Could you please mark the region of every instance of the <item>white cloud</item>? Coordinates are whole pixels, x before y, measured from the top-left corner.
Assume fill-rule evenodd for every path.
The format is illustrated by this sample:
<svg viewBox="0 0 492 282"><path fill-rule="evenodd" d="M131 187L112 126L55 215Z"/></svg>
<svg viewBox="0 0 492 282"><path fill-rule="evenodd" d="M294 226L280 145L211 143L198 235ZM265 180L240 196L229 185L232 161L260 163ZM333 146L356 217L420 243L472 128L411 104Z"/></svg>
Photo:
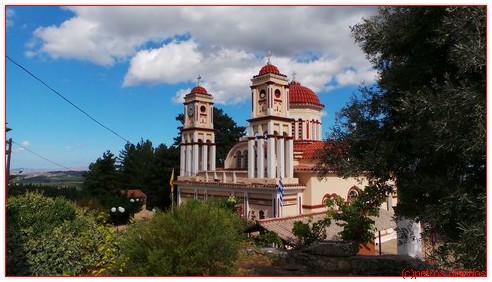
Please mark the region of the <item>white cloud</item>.
<svg viewBox="0 0 492 282"><path fill-rule="evenodd" d="M15 14L14 10L10 9L11 8L6 8L6 27L10 27L14 25L14 19Z"/></svg>
<svg viewBox="0 0 492 282"><path fill-rule="evenodd" d="M26 147L30 146L30 142L26 140L26 141L21 142L21 145L25 147Z"/></svg>
<svg viewBox="0 0 492 282"><path fill-rule="evenodd" d="M25 54L31 57L45 53L54 58L66 58L82 60L105 66L129 62L129 67L122 85L126 87L142 84L161 84L193 83L198 73L204 77L204 85L218 103L239 103L248 99L250 78L265 64L265 52L270 49L275 53L272 61L282 72L290 77L293 70L298 73L298 81L315 91L328 91L334 88L374 80L375 74L366 58L351 36L349 26L359 23L362 18L376 13L376 7L331 7L327 6L307 7L164 7L136 7L93 6L89 7L68 7L75 15L58 26L40 27L35 31L32 42L37 43L28 45ZM186 94L191 89L182 89L176 93L175 100Z"/></svg>

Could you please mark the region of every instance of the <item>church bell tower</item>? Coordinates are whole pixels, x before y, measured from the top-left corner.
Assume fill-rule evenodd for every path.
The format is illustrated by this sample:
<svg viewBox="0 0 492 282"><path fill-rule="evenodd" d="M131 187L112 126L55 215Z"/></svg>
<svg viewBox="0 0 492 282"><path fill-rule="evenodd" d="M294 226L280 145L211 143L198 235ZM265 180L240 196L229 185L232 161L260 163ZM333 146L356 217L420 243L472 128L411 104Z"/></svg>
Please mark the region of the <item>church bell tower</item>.
<svg viewBox="0 0 492 282"><path fill-rule="evenodd" d="M291 132L291 127L294 120L290 118L289 109L289 86L287 76L280 73L277 67L270 63L270 58L271 54L269 51L267 64L260 69L259 74L251 78L252 84L251 88L252 102L252 117L248 120L250 124L248 135L248 178L276 178L280 177L293 178L293 138Z"/></svg>
<svg viewBox="0 0 492 282"><path fill-rule="evenodd" d="M199 75L197 86L192 89L184 98L184 123L181 131L180 166L180 176L192 176L196 175L198 171L215 171L216 157L215 135L213 125L213 98L204 87L200 86L201 77Z"/></svg>

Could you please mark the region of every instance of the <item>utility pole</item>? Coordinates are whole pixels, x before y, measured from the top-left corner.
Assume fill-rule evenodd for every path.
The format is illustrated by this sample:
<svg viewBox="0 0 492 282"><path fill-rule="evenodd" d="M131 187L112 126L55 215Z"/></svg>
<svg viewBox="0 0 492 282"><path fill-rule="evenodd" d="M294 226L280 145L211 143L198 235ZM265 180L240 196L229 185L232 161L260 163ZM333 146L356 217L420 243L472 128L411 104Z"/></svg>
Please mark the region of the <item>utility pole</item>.
<svg viewBox="0 0 492 282"><path fill-rule="evenodd" d="M7 162L6 171L5 175L7 180L7 185L9 184L10 172L10 157L12 154L12 138L8 138L10 139L7 142L7 147L8 145L7 152Z"/></svg>
<svg viewBox="0 0 492 282"><path fill-rule="evenodd" d="M12 145L12 138L9 138L6 145L8 146L6 153L7 155L6 172L6 184L8 185L10 174L10 163L11 159Z"/></svg>
<svg viewBox="0 0 492 282"><path fill-rule="evenodd" d="M9 138L6 143L6 147L7 145L8 147L6 151L7 156L6 171L6 188L8 185L10 174L10 164L12 148L12 138ZM6 130L5 131L6 133L12 130L12 129L6 126Z"/></svg>

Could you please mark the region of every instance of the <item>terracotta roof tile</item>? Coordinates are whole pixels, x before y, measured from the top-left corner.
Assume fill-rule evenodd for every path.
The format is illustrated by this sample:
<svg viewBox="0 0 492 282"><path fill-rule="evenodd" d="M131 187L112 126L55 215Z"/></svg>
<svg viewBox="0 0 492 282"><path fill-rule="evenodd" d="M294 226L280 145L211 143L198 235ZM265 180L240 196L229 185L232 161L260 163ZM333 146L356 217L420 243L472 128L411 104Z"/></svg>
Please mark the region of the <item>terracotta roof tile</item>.
<svg viewBox="0 0 492 282"><path fill-rule="evenodd" d="M301 85L299 82L292 81L290 84L289 89L289 101L291 105L294 104L312 104L318 106L324 107L325 106L321 104L319 99L317 95L310 89Z"/></svg>
<svg viewBox="0 0 492 282"><path fill-rule="evenodd" d="M294 144L294 155L295 155L297 159L318 159L321 157L319 153L319 152L323 147L325 142L321 141L295 141Z"/></svg>
<svg viewBox="0 0 492 282"><path fill-rule="evenodd" d="M199 85L195 87L191 90L190 94L199 94L210 95L205 88Z"/></svg>
<svg viewBox="0 0 492 282"><path fill-rule="evenodd" d="M147 198L146 194L141 191L142 190L137 189L133 189L131 190L127 190L127 196L128 198L132 197L137 198Z"/></svg>
<svg viewBox="0 0 492 282"><path fill-rule="evenodd" d="M325 212L317 213L287 217L258 220L257 223L268 231L272 231L278 234L278 236L287 242L294 243L298 240L296 238L293 234L292 231L295 221L301 221L307 223L309 218L312 216L313 222L319 221L325 217ZM381 209L378 217L369 217L375 221L374 227L379 231L386 230L392 228L396 228L396 224L393 218L393 213L386 210ZM327 239L330 240L338 238L338 233L343 229L334 222L332 224L326 229Z"/></svg>
<svg viewBox="0 0 492 282"><path fill-rule="evenodd" d="M277 67L271 64L267 64L260 69L259 74L259 75L263 75L269 73L278 74L276 75L281 75L281 74Z"/></svg>

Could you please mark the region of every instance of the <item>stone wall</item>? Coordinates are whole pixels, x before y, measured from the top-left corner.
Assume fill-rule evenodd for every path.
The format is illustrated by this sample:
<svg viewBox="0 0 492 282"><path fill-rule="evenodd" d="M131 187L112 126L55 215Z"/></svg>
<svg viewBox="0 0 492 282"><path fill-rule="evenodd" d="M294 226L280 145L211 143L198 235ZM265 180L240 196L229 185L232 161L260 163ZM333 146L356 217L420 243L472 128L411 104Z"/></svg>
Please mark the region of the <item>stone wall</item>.
<svg viewBox="0 0 492 282"><path fill-rule="evenodd" d="M307 270L316 273L322 272L335 273L342 275L369 276L401 276L403 270L418 270L429 269L430 267L420 260L404 255L392 255L372 256L356 255L358 251L358 245L352 242L334 241L325 241L300 249L292 250L286 253L285 262L299 264L306 266Z"/></svg>

